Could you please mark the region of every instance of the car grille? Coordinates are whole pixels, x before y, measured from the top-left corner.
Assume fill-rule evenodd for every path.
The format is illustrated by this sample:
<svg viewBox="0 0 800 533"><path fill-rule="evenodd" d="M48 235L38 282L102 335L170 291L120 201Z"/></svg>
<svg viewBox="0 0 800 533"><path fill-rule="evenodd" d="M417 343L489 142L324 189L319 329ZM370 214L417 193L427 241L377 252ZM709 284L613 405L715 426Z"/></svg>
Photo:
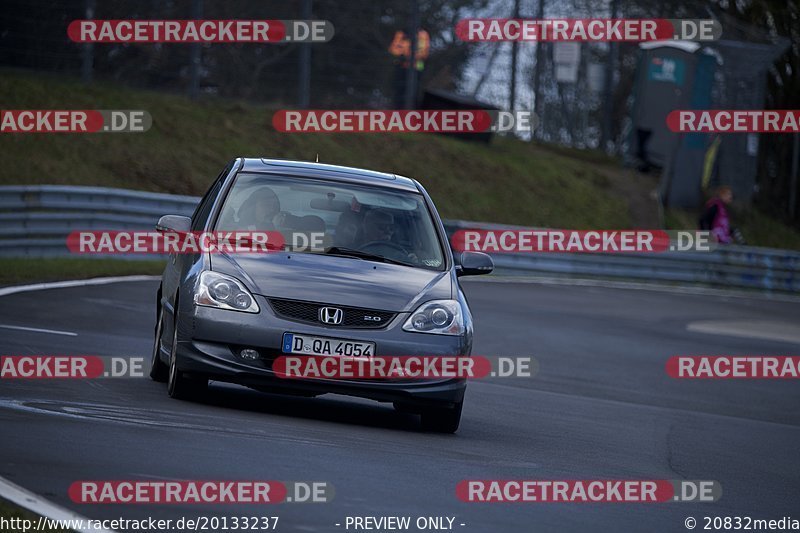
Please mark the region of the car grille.
<svg viewBox="0 0 800 533"><path fill-rule="evenodd" d="M285 319L330 327L366 329L378 329L386 327L397 313L359 308L283 299L269 299L270 304L276 314ZM343 311L343 318L340 324L329 324L319 321L319 310L323 307L334 307ZM369 316L372 320L364 318Z"/></svg>

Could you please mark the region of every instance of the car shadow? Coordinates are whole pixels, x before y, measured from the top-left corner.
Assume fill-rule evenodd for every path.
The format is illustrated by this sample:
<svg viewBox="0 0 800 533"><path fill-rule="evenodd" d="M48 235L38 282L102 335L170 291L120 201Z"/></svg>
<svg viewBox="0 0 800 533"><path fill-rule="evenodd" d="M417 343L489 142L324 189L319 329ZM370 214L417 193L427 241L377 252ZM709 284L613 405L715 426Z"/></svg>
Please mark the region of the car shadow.
<svg viewBox="0 0 800 533"><path fill-rule="evenodd" d="M307 397L261 392L237 385L212 381L209 386L207 395L195 402L216 407L271 415L369 427L407 431L421 431L419 417L413 414L398 412L388 404L344 397L332 394L316 397Z"/></svg>

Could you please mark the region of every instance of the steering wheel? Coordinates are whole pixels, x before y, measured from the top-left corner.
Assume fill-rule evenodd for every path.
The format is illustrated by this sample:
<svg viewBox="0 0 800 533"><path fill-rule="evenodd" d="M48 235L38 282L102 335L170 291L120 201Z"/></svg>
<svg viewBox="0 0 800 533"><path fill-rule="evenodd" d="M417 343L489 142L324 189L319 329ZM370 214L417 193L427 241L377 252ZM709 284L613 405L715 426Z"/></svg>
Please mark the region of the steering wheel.
<svg viewBox="0 0 800 533"><path fill-rule="evenodd" d="M405 248L398 244L390 241L381 241L377 240L368 242L358 247L361 251L383 255L389 258L404 261L408 259L410 254ZM381 248L390 252L388 253L381 253Z"/></svg>

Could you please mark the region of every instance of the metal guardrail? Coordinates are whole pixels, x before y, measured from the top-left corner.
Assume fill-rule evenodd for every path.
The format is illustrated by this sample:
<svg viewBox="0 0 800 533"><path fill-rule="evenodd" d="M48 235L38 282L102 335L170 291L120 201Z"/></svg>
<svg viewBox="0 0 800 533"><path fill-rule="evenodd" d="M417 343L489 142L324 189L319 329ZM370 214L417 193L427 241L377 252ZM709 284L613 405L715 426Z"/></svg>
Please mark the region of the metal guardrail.
<svg viewBox="0 0 800 533"><path fill-rule="evenodd" d="M32 185L28 186L0 186L0 257L60 257L72 255L66 245L66 237L70 232L78 230L153 230L160 216L166 214L192 215L200 197L145 192L112 188L77 186ZM112 256L127 259L158 259L159 255ZM111 257L98 255L93 257Z"/></svg>
<svg viewBox="0 0 800 533"><path fill-rule="evenodd" d="M200 199L196 197L101 187L35 185L31 186L0 186L0 213L27 211L44 211L56 209L62 211L78 211L82 213L119 213L158 217L165 213L190 212Z"/></svg>
<svg viewBox="0 0 800 533"><path fill-rule="evenodd" d="M529 275L536 272L577 277L613 278L682 283L697 283L721 286L770 290L784 292L800 293L800 252L786 250L757 247L725 245L712 252L666 252L646 254L612 253L513 253L491 254L497 271L506 274ZM460 229L527 229L519 226L459 221L448 221L446 225L449 235Z"/></svg>
<svg viewBox="0 0 800 533"><path fill-rule="evenodd" d="M143 192L112 188L38 185L34 186L0 186L0 257L46 257L67 256L66 237L71 231L93 229L152 229L162 214L190 215L199 201L198 197ZM511 275L544 273L569 276L615 278L684 283L700 283L723 286L800 293L800 252L755 247L725 246L713 252L668 252L653 254L561 254L557 253L511 254L492 254L498 272ZM460 229L519 229L512 226L451 220L444 222L449 235Z"/></svg>

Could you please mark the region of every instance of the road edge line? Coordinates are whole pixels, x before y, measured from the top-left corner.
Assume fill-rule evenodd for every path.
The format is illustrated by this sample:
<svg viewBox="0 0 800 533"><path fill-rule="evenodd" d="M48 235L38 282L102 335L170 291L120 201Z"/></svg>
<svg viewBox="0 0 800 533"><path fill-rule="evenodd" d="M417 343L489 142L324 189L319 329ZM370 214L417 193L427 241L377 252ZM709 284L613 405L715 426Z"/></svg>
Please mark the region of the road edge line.
<svg viewBox="0 0 800 533"><path fill-rule="evenodd" d="M127 276L103 277L78 280L70 280L50 282L4 287L0 287L0 297L23 292L29 292L43 290L108 284L120 282L127 282L150 281L157 280L161 278L160 276L150 275L131 275Z"/></svg>
<svg viewBox="0 0 800 533"><path fill-rule="evenodd" d="M41 516L54 520L71 520L75 521L80 520L89 523L90 519L70 510L60 506L0 476L0 497ZM117 533L113 530L84 528L73 530L82 533Z"/></svg>

